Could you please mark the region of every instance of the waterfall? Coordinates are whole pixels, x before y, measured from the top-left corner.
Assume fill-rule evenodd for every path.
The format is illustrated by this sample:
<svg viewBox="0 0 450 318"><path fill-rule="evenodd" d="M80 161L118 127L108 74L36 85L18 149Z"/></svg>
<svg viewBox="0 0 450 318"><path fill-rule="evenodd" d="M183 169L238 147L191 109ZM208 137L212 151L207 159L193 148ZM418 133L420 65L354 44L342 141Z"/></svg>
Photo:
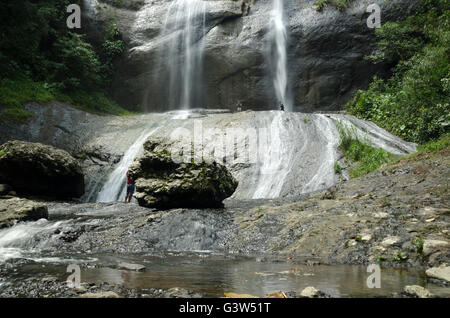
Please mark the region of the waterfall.
<svg viewBox="0 0 450 318"><path fill-rule="evenodd" d="M283 186L285 178L289 171L290 166L286 163L290 157L289 153L291 148L284 143L285 137L283 134L285 130L283 123L283 116L282 112L277 112L267 126L269 127L268 132L265 136L260 136L261 140L260 145L265 148L263 161L260 168L258 182L256 186L256 189L253 195L253 199L268 198L275 198L279 196ZM266 117L270 120L272 118Z"/></svg>
<svg viewBox="0 0 450 318"><path fill-rule="evenodd" d="M157 127L150 130L146 129L140 136L132 145L126 152L123 157L114 170L110 175L107 181L103 186L97 196L96 202L109 202L124 199L125 197L126 188L125 183L126 173L129 167L142 150L143 145L148 138L161 127Z"/></svg>
<svg viewBox="0 0 450 318"><path fill-rule="evenodd" d="M272 12L271 25L273 27L271 43L275 46L275 51L272 56L274 59L275 66L273 82L276 95L279 102L283 103L287 110L293 110L287 98L287 31L285 26L284 15L283 0L273 0L273 8Z"/></svg>
<svg viewBox="0 0 450 318"><path fill-rule="evenodd" d="M206 2L199 0L174 0L169 7L167 11L163 28L161 32L162 37L167 39L160 53L159 62L159 67L160 71L155 74L159 77L162 72L167 73L168 78L166 82L162 82L162 89L168 89L168 109L181 109L185 110L193 108L199 108L203 107L202 103L203 84L203 61L204 43L203 39L206 33Z"/></svg>

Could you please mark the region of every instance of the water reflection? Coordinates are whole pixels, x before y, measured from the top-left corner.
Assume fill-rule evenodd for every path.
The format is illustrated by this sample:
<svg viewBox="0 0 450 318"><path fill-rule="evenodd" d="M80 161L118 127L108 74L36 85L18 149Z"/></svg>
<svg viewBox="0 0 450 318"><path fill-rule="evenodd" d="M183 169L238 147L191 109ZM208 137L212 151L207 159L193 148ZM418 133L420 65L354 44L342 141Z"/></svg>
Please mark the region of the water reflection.
<svg viewBox="0 0 450 318"><path fill-rule="evenodd" d="M285 262L260 262L254 259L224 258L215 256L201 257L170 256L165 258L153 257L141 258L139 264L144 264L147 268L145 272L135 272L120 270L113 268L98 268L90 270L83 274L84 280L96 282L107 282L124 285L131 288L157 288L166 289L174 287L179 287L193 290L213 296L221 297L226 292L231 292L261 296L277 291L293 291L298 293L308 286L313 286L335 297L366 297L389 296L394 292L400 293L406 285L421 285L438 295L450 297L450 290L431 284L427 284L423 271L408 269L381 269L381 289L371 289L367 287L366 282L368 275L365 266L350 266L346 265L330 266L321 265L315 266L298 265Z"/></svg>

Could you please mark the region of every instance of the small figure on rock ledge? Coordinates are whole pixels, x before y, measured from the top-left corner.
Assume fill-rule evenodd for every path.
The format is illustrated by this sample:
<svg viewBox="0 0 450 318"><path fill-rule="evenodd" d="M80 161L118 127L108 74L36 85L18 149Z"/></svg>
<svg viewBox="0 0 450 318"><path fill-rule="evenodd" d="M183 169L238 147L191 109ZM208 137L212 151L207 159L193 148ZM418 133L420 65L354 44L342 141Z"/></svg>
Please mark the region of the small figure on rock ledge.
<svg viewBox="0 0 450 318"><path fill-rule="evenodd" d="M130 203L132 198L135 191L135 187L133 179L130 178L128 171L126 173L126 178L127 190L125 200L126 203Z"/></svg>

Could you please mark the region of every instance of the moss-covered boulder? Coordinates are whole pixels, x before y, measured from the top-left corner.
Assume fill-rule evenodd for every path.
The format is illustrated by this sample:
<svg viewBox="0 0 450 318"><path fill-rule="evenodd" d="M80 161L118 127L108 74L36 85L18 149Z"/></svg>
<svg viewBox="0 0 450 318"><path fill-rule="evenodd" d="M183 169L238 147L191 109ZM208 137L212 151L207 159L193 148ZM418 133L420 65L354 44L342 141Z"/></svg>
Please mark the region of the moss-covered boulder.
<svg viewBox="0 0 450 318"><path fill-rule="evenodd" d="M66 151L38 143L33 143L21 141L9 141L0 146L0 183L8 184L19 194L39 195L55 198L70 198L79 197L84 194L84 177L80 163Z"/></svg>
<svg viewBox="0 0 450 318"><path fill-rule="evenodd" d="M137 158L129 170L130 177L135 180L136 190L135 196L141 206L152 208L198 208L221 207L223 200L231 196L237 188L238 183L225 166L214 162L189 163L183 162L179 163L174 161L168 148L167 140L151 137L144 145L144 154Z"/></svg>
<svg viewBox="0 0 450 318"><path fill-rule="evenodd" d="M48 210L46 205L42 203L37 202L26 199L14 197L0 197L0 228L8 227L14 225L15 222L22 221L34 221L43 218L48 219Z"/></svg>

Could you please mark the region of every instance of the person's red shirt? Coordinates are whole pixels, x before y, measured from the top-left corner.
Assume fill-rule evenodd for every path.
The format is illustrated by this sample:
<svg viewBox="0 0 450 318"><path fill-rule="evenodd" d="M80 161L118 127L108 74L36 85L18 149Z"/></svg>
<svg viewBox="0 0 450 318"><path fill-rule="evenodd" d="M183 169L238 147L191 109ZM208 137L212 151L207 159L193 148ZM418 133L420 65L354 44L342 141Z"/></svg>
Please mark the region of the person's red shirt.
<svg viewBox="0 0 450 318"><path fill-rule="evenodd" d="M133 184L133 182L128 176L128 170L126 174L127 178L127 184Z"/></svg>

